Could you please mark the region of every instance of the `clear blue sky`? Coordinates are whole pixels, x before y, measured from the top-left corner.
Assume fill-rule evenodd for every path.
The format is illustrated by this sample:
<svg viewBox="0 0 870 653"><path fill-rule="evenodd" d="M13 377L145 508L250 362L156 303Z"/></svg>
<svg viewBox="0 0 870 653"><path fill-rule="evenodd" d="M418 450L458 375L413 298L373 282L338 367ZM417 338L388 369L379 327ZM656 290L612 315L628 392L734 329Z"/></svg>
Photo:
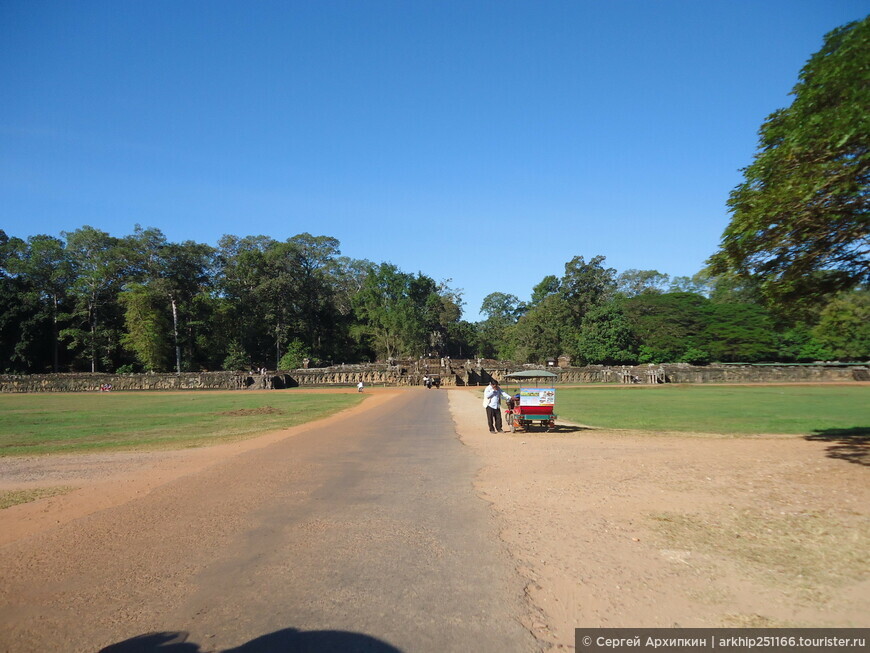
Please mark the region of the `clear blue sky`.
<svg viewBox="0 0 870 653"><path fill-rule="evenodd" d="M561 275L568 259L601 255L618 271L635 268L692 276L715 250L728 218L725 202L755 150L758 127L769 113L786 105L800 69L830 29L867 14L868 1L834 0L594 0L536 1L354 0L332 1L109 0L79 2L0 0L0 227L11 236L56 235L88 224L117 236L132 233L135 224L157 227L171 240L216 243L222 234L267 235L281 240L301 232L337 237L343 254L420 271L464 290L466 318L476 320L482 297L497 290L527 299L533 286L548 274Z"/></svg>

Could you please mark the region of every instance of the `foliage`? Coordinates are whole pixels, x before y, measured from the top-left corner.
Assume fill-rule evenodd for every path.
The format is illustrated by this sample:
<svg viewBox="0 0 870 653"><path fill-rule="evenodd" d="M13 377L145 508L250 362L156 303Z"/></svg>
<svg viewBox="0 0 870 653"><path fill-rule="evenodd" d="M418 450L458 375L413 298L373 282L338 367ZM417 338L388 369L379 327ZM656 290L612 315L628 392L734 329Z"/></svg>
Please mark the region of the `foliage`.
<svg viewBox="0 0 870 653"><path fill-rule="evenodd" d="M797 323L783 331L779 336L779 347L777 356L778 360L788 362L809 362L833 360L835 356L834 352L816 339L812 332L811 327L804 323Z"/></svg>
<svg viewBox="0 0 870 653"><path fill-rule="evenodd" d="M226 357L223 362L223 369L230 371L248 370L252 367L250 357L239 342L234 341L230 343Z"/></svg>
<svg viewBox="0 0 870 653"><path fill-rule="evenodd" d="M659 294L665 291L669 283L670 279L669 275L661 273L656 270L644 270L630 269L620 273L616 279L617 291L628 297L632 297L644 294Z"/></svg>
<svg viewBox="0 0 870 653"><path fill-rule="evenodd" d="M579 364L634 364L638 361L637 339L621 307L613 302L593 309L585 316L575 349L576 359Z"/></svg>
<svg viewBox="0 0 870 653"><path fill-rule="evenodd" d="M145 371L162 371L167 369L172 344L168 339L170 332L168 316L161 309L159 296L144 286L137 284L119 295L119 300L126 310L125 315L126 332L122 336L122 344L135 354Z"/></svg>
<svg viewBox="0 0 870 653"><path fill-rule="evenodd" d="M573 319L573 327L579 328L583 318L588 311L595 307L605 303L612 298L616 290L616 269L602 267L606 257L599 255L594 257L587 263L582 256L577 256L565 264L565 273L560 281L559 292L562 298L566 301Z"/></svg>
<svg viewBox="0 0 870 653"><path fill-rule="evenodd" d="M278 370L292 370L302 368L304 359L309 357L309 352L307 347L298 339L294 339L288 344L286 352L281 358L278 365Z"/></svg>
<svg viewBox="0 0 870 653"><path fill-rule="evenodd" d="M500 292L493 292L486 296L482 302L480 312L487 317L479 326L478 336L478 354L485 358L509 358L514 356L511 341L512 328L529 308L514 295Z"/></svg>
<svg viewBox="0 0 870 653"><path fill-rule="evenodd" d="M64 233L66 240L66 250L73 272L73 281L71 285L72 305L68 317L70 326L60 331L60 336L68 341L70 346L89 362L91 372L110 367L120 345L121 313L117 298L125 274L128 270L126 264L130 257L120 240L89 226L85 226L71 233Z"/></svg>
<svg viewBox="0 0 870 653"><path fill-rule="evenodd" d="M571 338L575 332L572 327L573 316L566 300L559 294L553 294L546 297L521 318L509 334L513 357L518 362L527 362L544 363L547 359L559 356L569 350Z"/></svg>
<svg viewBox="0 0 870 653"><path fill-rule="evenodd" d="M42 368L37 359L38 352L34 351L34 345L40 335L40 323L38 307L33 305L32 296L29 292L25 280L2 274L0 278L0 365L3 372L10 373L19 373Z"/></svg>
<svg viewBox="0 0 870 653"><path fill-rule="evenodd" d="M725 362L757 362L775 360L777 348L777 339L770 316L763 307L751 304L710 304L709 309L710 313L709 322L705 333L706 339L705 346L713 360Z"/></svg>
<svg viewBox="0 0 870 653"><path fill-rule="evenodd" d="M7 269L22 281L20 296L31 310L30 315L24 319L19 318L19 337L13 357L32 364L46 344L50 346L53 371L59 371L59 327L61 314L67 301L67 288L73 281L72 267L65 254L63 241L47 235L29 237L26 243L18 239L13 242L7 262ZM50 337L50 345L45 339Z"/></svg>
<svg viewBox="0 0 870 653"><path fill-rule="evenodd" d="M671 278L668 291L673 293L680 292L686 292L709 297L713 289L713 278L708 269L704 269L691 276L676 276Z"/></svg>
<svg viewBox="0 0 870 653"><path fill-rule="evenodd" d="M643 363L675 362L681 360L689 349L703 350L707 343L705 332L709 323L709 311L710 301L702 296L691 293L676 292L658 295L652 294L641 295L624 301L623 309L639 341L639 361Z"/></svg>
<svg viewBox="0 0 870 653"><path fill-rule="evenodd" d="M752 278L703 270L692 277L671 279L653 270L630 270L618 275L597 255L588 262L578 256L566 263L564 276L547 275L534 288L528 305L515 295L493 291L482 302L483 321L462 321L462 292L421 273L409 274L392 265L341 257L337 239L304 233L279 241L267 236L224 236L216 248L192 241L171 243L159 229L136 226L132 234L118 238L87 226L58 238L41 234L22 240L0 232L0 367L5 372L100 369L196 370L299 366L306 356L322 363L425 356L478 357L538 363L568 353L578 362L677 362L862 359L866 354L862 295L832 294L817 309L804 311L799 322L779 312L763 310L760 285ZM665 288L691 288L698 292L663 292Z"/></svg>
<svg viewBox="0 0 870 653"><path fill-rule="evenodd" d="M548 275L538 284L533 287L530 304L533 306L537 305L547 297L554 294L558 293L560 288L560 283L559 278L554 275Z"/></svg>
<svg viewBox="0 0 870 653"><path fill-rule="evenodd" d="M711 357L708 351L691 347L683 353L677 362L686 363L694 365L705 365L711 361Z"/></svg>
<svg viewBox="0 0 870 653"><path fill-rule="evenodd" d="M708 281L708 296L714 303L752 303L759 304L764 303L762 291L756 278L750 277L741 277L731 272L717 276L709 276Z"/></svg>
<svg viewBox="0 0 870 653"><path fill-rule="evenodd" d="M827 348L833 355L828 358L836 358L842 360L870 360L870 291L862 290L842 294L829 303L822 311L819 322L813 330L813 335L822 346Z"/></svg>
<svg viewBox="0 0 870 653"><path fill-rule="evenodd" d="M752 164L743 171L745 179L731 194L728 204L733 216L722 237L720 249L711 259L714 271L757 277L766 296L787 306L798 298L825 300L826 294L870 281L870 268L868 264L870 221L868 183L870 176L870 95L867 72L870 67L870 17L840 27L826 35L822 49L812 56L800 73L791 106L772 113L761 127L758 151Z"/></svg>
<svg viewBox="0 0 870 653"><path fill-rule="evenodd" d="M479 324L463 320L459 320L448 324L447 332L447 340L448 346L446 354L451 357L460 359L473 357L475 353L479 351Z"/></svg>
<svg viewBox="0 0 870 653"><path fill-rule="evenodd" d="M457 321L461 313L459 295L444 284L438 285L429 277L422 274L413 275L402 272L394 265L387 263L371 267L359 291L353 298L354 315L359 319L354 331L359 340L366 343L380 359L387 359L403 356L416 357L425 354L439 354L445 351L445 338L449 325Z"/></svg>
<svg viewBox="0 0 870 653"><path fill-rule="evenodd" d="M518 318L525 313L526 307L515 295L499 292L493 292L486 296L483 300L481 305L480 312L485 315L487 320L492 320L504 323L515 323Z"/></svg>

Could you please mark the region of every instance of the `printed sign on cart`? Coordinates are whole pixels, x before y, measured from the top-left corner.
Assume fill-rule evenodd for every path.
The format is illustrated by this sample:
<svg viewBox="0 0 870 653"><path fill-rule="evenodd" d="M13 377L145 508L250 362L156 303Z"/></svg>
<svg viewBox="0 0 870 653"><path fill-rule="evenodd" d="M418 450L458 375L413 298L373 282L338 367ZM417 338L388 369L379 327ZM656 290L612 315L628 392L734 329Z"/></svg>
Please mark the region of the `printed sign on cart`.
<svg viewBox="0 0 870 653"><path fill-rule="evenodd" d="M520 406L555 406L555 388L520 388Z"/></svg>

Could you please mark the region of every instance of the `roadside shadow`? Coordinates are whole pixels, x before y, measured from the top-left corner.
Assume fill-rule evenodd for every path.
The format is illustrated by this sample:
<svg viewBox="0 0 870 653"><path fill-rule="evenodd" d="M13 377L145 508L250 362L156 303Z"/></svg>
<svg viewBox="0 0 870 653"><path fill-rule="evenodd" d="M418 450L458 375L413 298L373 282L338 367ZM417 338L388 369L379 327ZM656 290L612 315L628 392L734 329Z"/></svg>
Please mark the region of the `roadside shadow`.
<svg viewBox="0 0 870 653"><path fill-rule="evenodd" d="M870 427L851 427L853 428L816 430L813 434L804 438L809 441L819 441L832 443L826 450L828 457L870 467Z"/></svg>
<svg viewBox="0 0 870 653"><path fill-rule="evenodd" d="M526 434L530 435L540 435L576 433L595 430L593 427L589 427L576 425L563 424L557 424L554 428L548 429L537 427L533 427L529 430L519 429L512 433L516 435ZM505 430L506 433L511 431Z"/></svg>
<svg viewBox="0 0 870 653"><path fill-rule="evenodd" d="M373 637L359 633L335 630L302 631L292 628L287 628L264 635L234 648L224 649L221 653L403 653L400 649ZM189 633L182 631L167 631L143 634L111 645L100 650L99 653L207 653L212 649L202 649L198 643L188 641Z"/></svg>
<svg viewBox="0 0 870 653"><path fill-rule="evenodd" d="M557 424L556 428L552 431L558 433L574 433L594 430L593 427L581 426L577 425Z"/></svg>

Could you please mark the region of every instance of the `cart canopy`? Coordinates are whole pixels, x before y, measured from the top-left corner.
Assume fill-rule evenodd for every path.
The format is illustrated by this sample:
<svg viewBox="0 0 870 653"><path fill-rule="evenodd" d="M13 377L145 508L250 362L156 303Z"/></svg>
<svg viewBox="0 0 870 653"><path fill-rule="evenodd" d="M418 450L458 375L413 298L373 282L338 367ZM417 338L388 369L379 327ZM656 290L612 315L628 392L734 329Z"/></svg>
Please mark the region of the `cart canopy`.
<svg viewBox="0 0 870 653"><path fill-rule="evenodd" d="M520 379L523 378L555 378L559 375L545 370L525 370L506 375L506 378Z"/></svg>

